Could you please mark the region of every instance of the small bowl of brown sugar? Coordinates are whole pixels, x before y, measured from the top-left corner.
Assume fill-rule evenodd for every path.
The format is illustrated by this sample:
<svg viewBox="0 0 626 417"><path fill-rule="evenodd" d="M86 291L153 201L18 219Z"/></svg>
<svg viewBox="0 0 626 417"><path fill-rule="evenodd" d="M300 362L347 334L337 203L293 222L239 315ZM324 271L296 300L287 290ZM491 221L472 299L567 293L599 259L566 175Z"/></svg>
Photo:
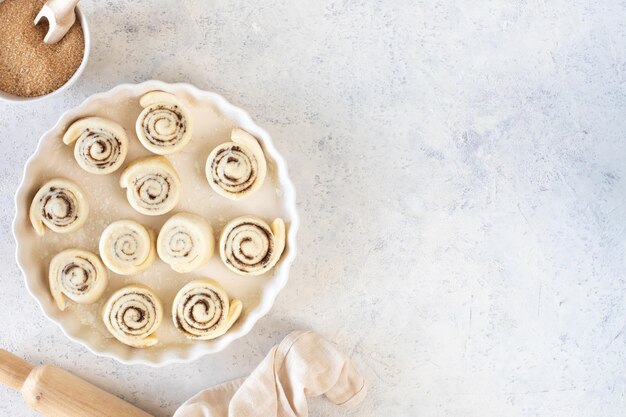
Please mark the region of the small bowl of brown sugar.
<svg viewBox="0 0 626 417"><path fill-rule="evenodd" d="M35 27L33 22L46 0L0 0L0 100L15 101L33 101L54 95L68 88L79 78L87 63L90 47L90 39L88 25L85 17L77 7L75 11L77 20L61 41L54 44L45 44L43 40L48 30L48 24L45 20Z"/></svg>

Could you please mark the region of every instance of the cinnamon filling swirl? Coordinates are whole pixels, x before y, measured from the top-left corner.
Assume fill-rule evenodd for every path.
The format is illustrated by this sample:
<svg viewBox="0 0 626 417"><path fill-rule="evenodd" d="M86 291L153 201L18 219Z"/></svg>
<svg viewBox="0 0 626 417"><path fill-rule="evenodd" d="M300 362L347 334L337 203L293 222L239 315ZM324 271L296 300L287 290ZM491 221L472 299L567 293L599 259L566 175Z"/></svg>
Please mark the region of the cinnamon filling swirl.
<svg viewBox="0 0 626 417"><path fill-rule="evenodd" d="M212 255L214 250L214 238L213 231L210 225L206 220L199 216L191 213L178 213L170 218L162 227L157 240L157 250L160 258L178 272L191 272L206 264Z"/></svg>
<svg viewBox="0 0 626 417"><path fill-rule="evenodd" d="M136 222L129 220L120 220L109 225L103 232L100 238L99 247L101 258L108 268L117 273L123 275L130 275L138 273L144 270L152 264L156 258L155 235L153 231Z"/></svg>
<svg viewBox="0 0 626 417"><path fill-rule="evenodd" d="M180 180L176 172L173 167L166 158L157 156L141 159L132 163L122 174L120 181L121 186L127 189L127 198L132 207L140 213L148 215L159 215L164 214L172 210L176 205L180 197Z"/></svg>
<svg viewBox="0 0 626 417"><path fill-rule="evenodd" d="M92 303L98 300L106 288L108 281L106 270L97 255L90 252L78 249L67 249L56 255L51 261L49 271L49 281L51 293L60 310L66 309L65 295L76 303L86 304Z"/></svg>
<svg viewBox="0 0 626 417"><path fill-rule="evenodd" d="M219 145L212 151L207 160L206 167L206 175L210 185L217 193L227 198L235 200L250 194L261 186L266 175L267 168L264 153L256 138L241 129L234 129L231 133L231 141Z"/></svg>
<svg viewBox="0 0 626 417"><path fill-rule="evenodd" d="M182 101L172 94L159 91L153 91L143 96L140 100L140 105L145 108L138 117L136 125L137 135L144 147L154 153L164 155L178 151L190 141L192 134L192 125L191 115Z"/></svg>
<svg viewBox="0 0 626 417"><path fill-rule="evenodd" d="M253 216L244 216L233 220L227 224L221 234L220 241L220 256L227 267L238 274L245 275L259 275L265 273L277 263L284 249L285 243L285 227L282 219L276 219L272 224L271 228L262 220Z"/></svg>
<svg viewBox="0 0 626 417"><path fill-rule="evenodd" d="M121 342L130 346L141 348L152 346L158 342L155 332L162 322L163 308L160 300L150 289L137 285L130 285L119 290L112 295L106 303L103 314L103 320L109 332Z"/></svg>
<svg viewBox="0 0 626 417"><path fill-rule="evenodd" d="M216 338L227 332L240 316L243 306L240 300L230 300L223 288L215 281L208 279L201 279L190 282L181 289L176 296L172 308L173 320L176 328L187 337L192 339L207 340Z"/></svg>
<svg viewBox="0 0 626 417"><path fill-rule="evenodd" d="M81 189L74 183L68 180L62 179L54 179L43 185L35 196L31 205L30 212L30 220L36 232L40 235L45 234L45 227L58 233L68 233L76 230L84 224L87 218L89 207L86 199Z"/></svg>
<svg viewBox="0 0 626 417"><path fill-rule="evenodd" d="M118 169L122 164L126 157L128 149L128 140L124 129L118 124L104 118L92 117L88 117L77 121L72 124L65 134L63 138L64 143L69 144L76 142L74 153L75 158L81 168L88 172L96 174L108 174Z"/></svg>

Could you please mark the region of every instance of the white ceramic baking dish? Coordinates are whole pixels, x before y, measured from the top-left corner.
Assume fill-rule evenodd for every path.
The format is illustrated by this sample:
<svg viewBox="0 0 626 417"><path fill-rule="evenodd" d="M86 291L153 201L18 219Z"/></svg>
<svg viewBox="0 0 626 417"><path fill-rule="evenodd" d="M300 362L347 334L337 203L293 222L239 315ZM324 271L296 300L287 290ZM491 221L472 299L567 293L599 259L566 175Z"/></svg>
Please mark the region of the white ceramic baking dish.
<svg viewBox="0 0 626 417"><path fill-rule="evenodd" d="M16 213L13 230L17 245L17 261L24 275L28 291L38 302L44 315L59 326L67 337L81 344L97 355L114 358L123 363L160 366L172 363L192 361L204 355L225 349L231 342L247 334L258 320L270 310L277 295L287 283L290 266L296 254L296 234L299 222L296 208L294 188L289 178L285 161L275 147L268 133L256 124L249 115L217 94L201 90L189 84L168 84L158 81L149 81L139 84L122 84L107 92L93 95L77 107L64 113L54 127L43 135L36 150L25 166L23 179L16 195ZM55 252L67 247L82 246L97 253L98 235L108 222L120 216L138 218L124 199L125 192L116 184L117 177L107 180L107 176L87 174L79 168L73 159L71 148L63 144L61 138L66 128L76 119L90 115L105 116L117 121L126 129L132 144L125 164L148 153L139 144L134 133L134 121L140 110L137 100L144 92L162 90L177 94L189 103L198 126L190 145L196 142L198 146L171 158L190 177L199 176L187 198L182 198L177 211L197 211L211 221L216 234L228 219L246 213L259 215L269 220L280 215L287 223L287 246L278 265L262 277L238 277L227 270L216 253L206 268L195 274L185 275L174 273L160 260L139 276L125 277L109 273L109 288L98 304L86 306L72 303L65 311L59 311L50 295L47 275L48 263ZM227 334L213 341L188 341L172 328L170 304L176 290L189 280L207 275L220 281L230 295L244 301L244 314ZM216 195L202 177L204 159L215 144L228 139L228 133L234 125L247 130L259 139L271 168L263 187L253 195L236 203ZM119 287L136 281L153 287L162 298L166 309L161 330L163 341L151 348L137 349L123 345L109 335L99 318L99 312L106 297ZM28 219L29 206L36 191L47 179L57 176L65 176L73 179L89 193L107 194L108 198L90 202L90 215L96 219L76 232L64 235L47 231L43 238L36 235ZM170 216L156 216L149 225L156 230ZM197 158L196 166L186 158ZM113 186L103 181L113 181Z"/></svg>

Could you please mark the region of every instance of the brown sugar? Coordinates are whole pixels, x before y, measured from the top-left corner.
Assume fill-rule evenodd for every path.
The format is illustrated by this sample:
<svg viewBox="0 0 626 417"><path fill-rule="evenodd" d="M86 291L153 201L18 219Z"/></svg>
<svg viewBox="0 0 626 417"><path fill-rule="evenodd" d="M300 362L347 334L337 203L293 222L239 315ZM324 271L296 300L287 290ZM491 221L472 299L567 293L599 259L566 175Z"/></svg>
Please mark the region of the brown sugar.
<svg viewBox="0 0 626 417"><path fill-rule="evenodd" d="M0 90L15 95L25 97L33 97L47 94L59 88L69 80L79 67L83 59L84 51L84 35L78 19L62 40L55 44L49 45L44 44L43 40L48 29L48 25L45 19L36 26L32 23L46 0L4 0L0 5Z"/></svg>

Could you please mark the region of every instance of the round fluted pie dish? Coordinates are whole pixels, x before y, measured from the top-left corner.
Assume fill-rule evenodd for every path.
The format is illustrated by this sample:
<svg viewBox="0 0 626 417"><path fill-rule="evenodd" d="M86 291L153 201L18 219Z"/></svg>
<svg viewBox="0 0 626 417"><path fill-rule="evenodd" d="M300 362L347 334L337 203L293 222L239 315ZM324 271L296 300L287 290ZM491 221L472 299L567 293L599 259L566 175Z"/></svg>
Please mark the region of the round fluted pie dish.
<svg viewBox="0 0 626 417"><path fill-rule="evenodd" d="M30 293L38 302L45 316L59 325L65 335L98 355L113 358L123 363L155 366L192 361L204 355L223 350L232 342L248 333L257 321L270 310L277 295L287 282L290 268L296 253L296 234L299 222L295 204L295 191L288 175L286 163L275 147L268 133L257 125L246 112L214 93L203 91L188 84L169 84L158 81L148 81L140 84L122 84L107 92L93 95L78 106L64 113L54 127L43 135L36 150L25 166L23 179L16 195L16 213L13 230L17 244L16 257ZM195 272L180 274L159 259L147 269L135 275L125 276L109 271L109 285L100 300L94 304L84 305L70 302L64 311L59 310L50 293L48 282L48 265L54 255L63 250L76 247L98 253L98 241L103 230L112 222L124 219L134 220L158 232L167 219L179 212L195 213L208 220L217 236L221 230L231 219L245 215L257 216L270 223L276 218L283 218L287 231L287 244L278 264L264 275L250 277L238 275L227 269L216 252L205 266ZM193 139L183 150L168 157L181 176L183 189L179 203L167 216L145 216L132 209L127 200L125 190L119 186L119 175L133 160L152 155L140 143L136 136L134 126L141 109L138 98L152 90L171 92L182 98L189 106L196 122ZM240 318L226 334L214 340L199 341L187 339L176 330L171 318L171 306L177 292L190 281L204 278L214 279L222 285L230 297L242 300L244 308ZM230 139L230 131L237 126L258 138L268 162L268 172L264 183L255 193L234 202L215 193L207 182L204 163L212 149ZM131 284L145 285L153 289L161 299L165 309L163 322L158 331L159 343L149 348L139 349L120 344L107 330L100 316L107 298L117 290ZM93 175L82 170L74 158L72 146L65 145L62 140L65 131L75 120L88 116L106 117L119 123L126 130L130 144L127 158L119 171L106 175ZM33 197L40 186L48 180L57 177L69 178L83 188L88 196L90 208L89 218L82 228L69 234L57 234L49 230L42 236L38 236L29 221L28 212Z"/></svg>

